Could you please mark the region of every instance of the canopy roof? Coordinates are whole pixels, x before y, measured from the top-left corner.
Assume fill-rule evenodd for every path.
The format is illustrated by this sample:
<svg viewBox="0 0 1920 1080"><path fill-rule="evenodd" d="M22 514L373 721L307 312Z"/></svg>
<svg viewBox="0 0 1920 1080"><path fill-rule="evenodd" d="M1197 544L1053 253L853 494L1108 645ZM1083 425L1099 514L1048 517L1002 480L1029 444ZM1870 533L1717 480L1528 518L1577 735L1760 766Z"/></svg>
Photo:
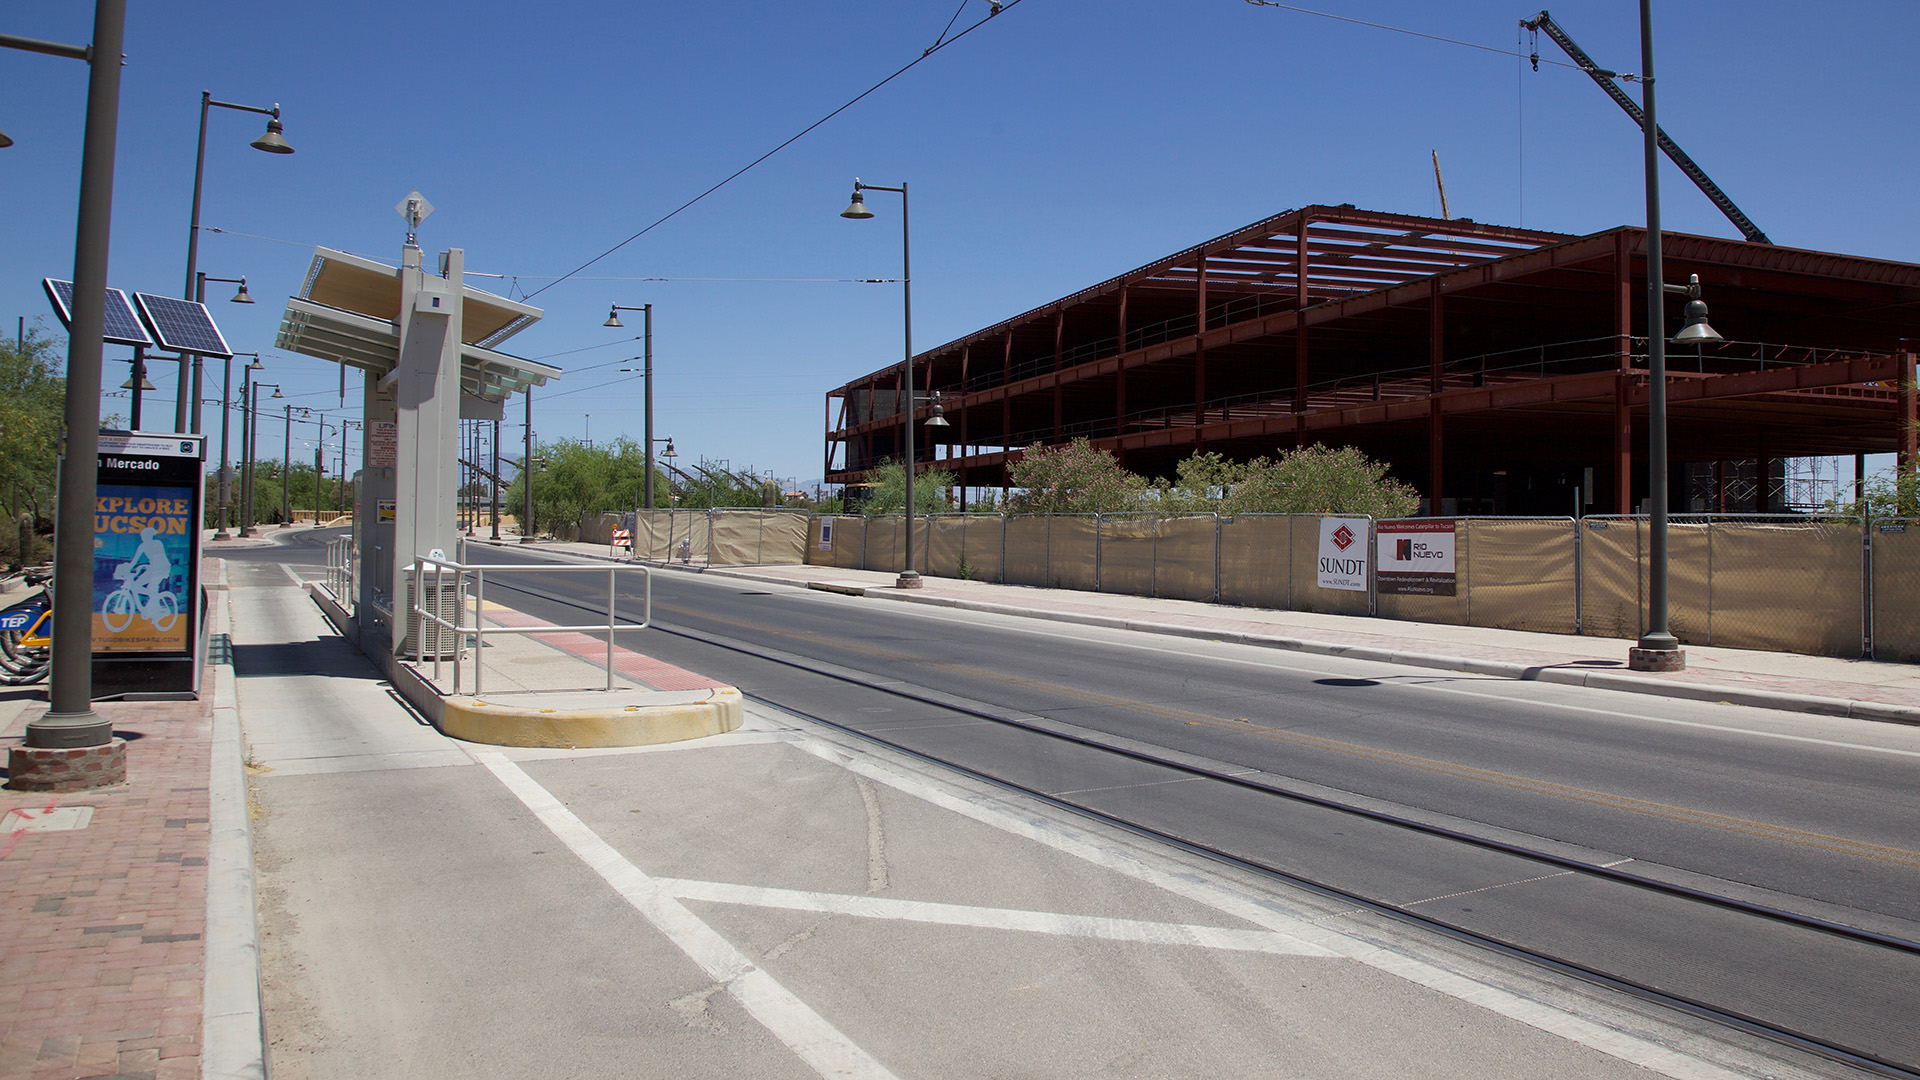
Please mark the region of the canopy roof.
<svg viewBox="0 0 1920 1080"><path fill-rule="evenodd" d="M300 293L289 298L277 339L277 347L385 375L398 364L401 293L400 268L331 249L317 248ZM542 310L462 284L462 391L487 400L498 400L561 375L560 369L499 352L491 347L539 320Z"/></svg>

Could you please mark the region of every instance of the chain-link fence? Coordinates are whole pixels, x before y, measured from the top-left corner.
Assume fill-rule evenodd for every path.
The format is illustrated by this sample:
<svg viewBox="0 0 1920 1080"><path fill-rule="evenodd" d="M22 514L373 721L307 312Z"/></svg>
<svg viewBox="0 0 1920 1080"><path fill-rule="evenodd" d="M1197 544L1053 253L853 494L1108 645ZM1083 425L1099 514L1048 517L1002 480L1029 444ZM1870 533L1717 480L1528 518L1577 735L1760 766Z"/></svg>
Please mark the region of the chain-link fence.
<svg viewBox="0 0 1920 1080"><path fill-rule="evenodd" d="M1920 518L1874 519L1867 535L1869 550L1868 600L1871 613L1869 641L1873 658L1920 663L1920 584Z"/></svg>
<svg viewBox="0 0 1920 1080"><path fill-rule="evenodd" d="M1316 515L930 515L915 518L915 561L921 574L1005 583L1520 630L1636 639L1646 628L1649 525L1645 517L1436 519L1451 522L1454 568L1446 589L1359 591L1321 586L1321 517ZM1860 518L1676 514L1669 523L1669 627L1683 643L1920 662L1920 612L1909 600L1920 592L1920 519L1882 519L1863 529ZM779 531L778 543L762 539L756 553L762 563L804 544L792 561L896 573L904 568L904 518L833 516ZM1372 522L1364 551L1375 554Z"/></svg>

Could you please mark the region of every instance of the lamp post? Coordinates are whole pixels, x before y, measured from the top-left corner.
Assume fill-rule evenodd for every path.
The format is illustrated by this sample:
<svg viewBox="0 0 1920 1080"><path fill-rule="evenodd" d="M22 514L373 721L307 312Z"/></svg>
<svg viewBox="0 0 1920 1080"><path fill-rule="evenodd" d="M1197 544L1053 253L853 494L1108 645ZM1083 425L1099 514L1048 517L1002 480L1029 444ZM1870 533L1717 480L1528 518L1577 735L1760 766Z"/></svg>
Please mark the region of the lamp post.
<svg viewBox="0 0 1920 1080"><path fill-rule="evenodd" d="M534 543L534 505L532 472L534 432L531 423L531 384L523 389L525 414L524 437L524 454L521 467L524 490L525 511L520 524L521 543Z"/></svg>
<svg viewBox="0 0 1920 1080"><path fill-rule="evenodd" d="M180 420L190 420L190 431L195 434L202 433L202 402L201 398L203 359L200 354L193 354L190 385L190 417L176 417L176 428L182 427ZM196 302L205 303L205 286L208 281L238 284L238 290L229 302L251 305L255 302L248 293L245 276L236 279L210 277L204 273L196 273L194 295ZM188 383L184 369L181 374L183 386Z"/></svg>
<svg viewBox="0 0 1920 1080"><path fill-rule="evenodd" d="M906 511L904 552L906 565L895 583L898 588L920 588L923 583L914 565L915 474L917 469L914 435L914 412L920 399L915 396L911 329L910 242L907 183L903 181L898 187L864 184L857 177L850 204L840 215L852 220L867 220L875 216L864 204L862 192L868 190L896 192L902 195L903 302L904 306L904 396L902 404ZM937 402L928 426L948 427Z"/></svg>
<svg viewBox="0 0 1920 1080"><path fill-rule="evenodd" d="M210 108L217 107L269 116L265 133L249 144L257 150L280 155L293 154L294 150L283 137L279 103L267 108L213 100L209 91L203 90L201 108L185 280L185 296L192 298L196 284L197 242L198 238L206 143L207 119Z"/></svg>
<svg viewBox="0 0 1920 1080"><path fill-rule="evenodd" d="M1666 373L1664 301L1668 291L1689 295L1688 323L1676 340L1704 343L1722 340L1706 322L1706 305L1700 300L1697 274L1687 286L1670 286L1664 282L1658 175L1658 147L1650 0L1640 0L1645 184L1647 211L1647 304L1650 394L1649 407L1649 563L1647 629L1629 651L1628 668L1645 671L1679 671L1685 669L1685 655L1669 625L1669 500Z"/></svg>
<svg viewBox="0 0 1920 1080"><path fill-rule="evenodd" d="M59 468L55 560L56 577L67 585L57 590L53 602L54 641L50 663L48 712L26 724L24 745L35 748L80 748L112 745L111 722L91 710L94 552L100 392L115 152L125 23L125 0L96 0L91 43L86 48L0 35L0 45L86 61L90 67L83 142L64 409L65 451Z"/></svg>
<svg viewBox="0 0 1920 1080"><path fill-rule="evenodd" d="M225 362L221 435L221 461L217 487L218 529L213 540L228 540L233 537L229 530L232 504L231 492L232 482L229 448L231 401L231 356ZM233 354L237 356L252 356L251 362L243 367L243 402L245 399L245 381L253 370L263 369L258 352Z"/></svg>
<svg viewBox="0 0 1920 1080"><path fill-rule="evenodd" d="M290 499L291 447L291 414L296 408L290 405L286 406L283 455L283 490L282 511L284 520L283 527L291 527L293 523L293 511ZM316 527L319 513L320 471L318 445L324 441L325 412L321 411L318 423L319 437L316 441ZM303 420L312 420L315 410L301 406L298 410L302 413Z"/></svg>
<svg viewBox="0 0 1920 1080"><path fill-rule="evenodd" d="M254 382L246 396L249 400L243 422L243 452L245 456L243 467L243 481L240 536L254 537L256 478L259 392L264 386L271 385L274 392L271 397L278 399L284 396L278 384L265 384Z"/></svg>
<svg viewBox="0 0 1920 1080"><path fill-rule="evenodd" d="M656 441L653 434L653 367L652 344L652 305L627 306L612 304L604 327L623 328L618 316L620 310L642 311L644 315L643 348L644 413L643 436L645 451L643 486L643 506L650 511L653 506L653 447Z"/></svg>
<svg viewBox="0 0 1920 1080"><path fill-rule="evenodd" d="M293 154L294 150L283 138L279 104L264 108L215 100L203 89L190 220L190 226L183 298L204 300L197 268L197 247L204 173L208 112L214 107L265 115L269 117L265 133L249 144L255 149L278 155ZM176 430L184 429L187 409L188 391L184 357L181 385L177 398ZM252 303L251 298L246 296L244 281L235 302ZM197 407L198 380L196 376L192 386ZM193 429L197 433L200 429L196 423Z"/></svg>

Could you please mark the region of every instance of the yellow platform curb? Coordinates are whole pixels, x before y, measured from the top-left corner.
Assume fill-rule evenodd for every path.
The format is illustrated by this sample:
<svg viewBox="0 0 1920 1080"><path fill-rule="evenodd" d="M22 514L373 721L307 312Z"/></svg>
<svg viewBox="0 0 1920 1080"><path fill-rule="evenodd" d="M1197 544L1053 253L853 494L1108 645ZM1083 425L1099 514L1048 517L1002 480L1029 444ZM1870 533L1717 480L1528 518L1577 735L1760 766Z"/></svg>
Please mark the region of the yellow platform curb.
<svg viewBox="0 0 1920 1080"><path fill-rule="evenodd" d="M706 701L599 709L532 709L467 698L444 698L440 729L445 735L471 742L520 747L571 748L640 746L688 740L733 731L743 722L743 698L734 687L717 687Z"/></svg>

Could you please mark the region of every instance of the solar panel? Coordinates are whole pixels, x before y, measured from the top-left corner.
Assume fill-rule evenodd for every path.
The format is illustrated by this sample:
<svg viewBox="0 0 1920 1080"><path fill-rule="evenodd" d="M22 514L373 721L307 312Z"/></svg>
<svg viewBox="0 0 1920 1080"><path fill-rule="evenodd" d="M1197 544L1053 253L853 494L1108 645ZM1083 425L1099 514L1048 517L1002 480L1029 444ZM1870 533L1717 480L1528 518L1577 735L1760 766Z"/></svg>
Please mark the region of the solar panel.
<svg viewBox="0 0 1920 1080"><path fill-rule="evenodd" d="M144 347L154 345L153 339L142 325L125 293L109 287L106 291L105 315L102 339L105 343ZM72 282L48 278L43 280L43 285L59 319L71 331L73 288Z"/></svg>
<svg viewBox="0 0 1920 1080"><path fill-rule="evenodd" d="M233 354L211 317L205 305L198 302L139 292L134 294L134 299L153 334L163 348L174 351L229 359Z"/></svg>

